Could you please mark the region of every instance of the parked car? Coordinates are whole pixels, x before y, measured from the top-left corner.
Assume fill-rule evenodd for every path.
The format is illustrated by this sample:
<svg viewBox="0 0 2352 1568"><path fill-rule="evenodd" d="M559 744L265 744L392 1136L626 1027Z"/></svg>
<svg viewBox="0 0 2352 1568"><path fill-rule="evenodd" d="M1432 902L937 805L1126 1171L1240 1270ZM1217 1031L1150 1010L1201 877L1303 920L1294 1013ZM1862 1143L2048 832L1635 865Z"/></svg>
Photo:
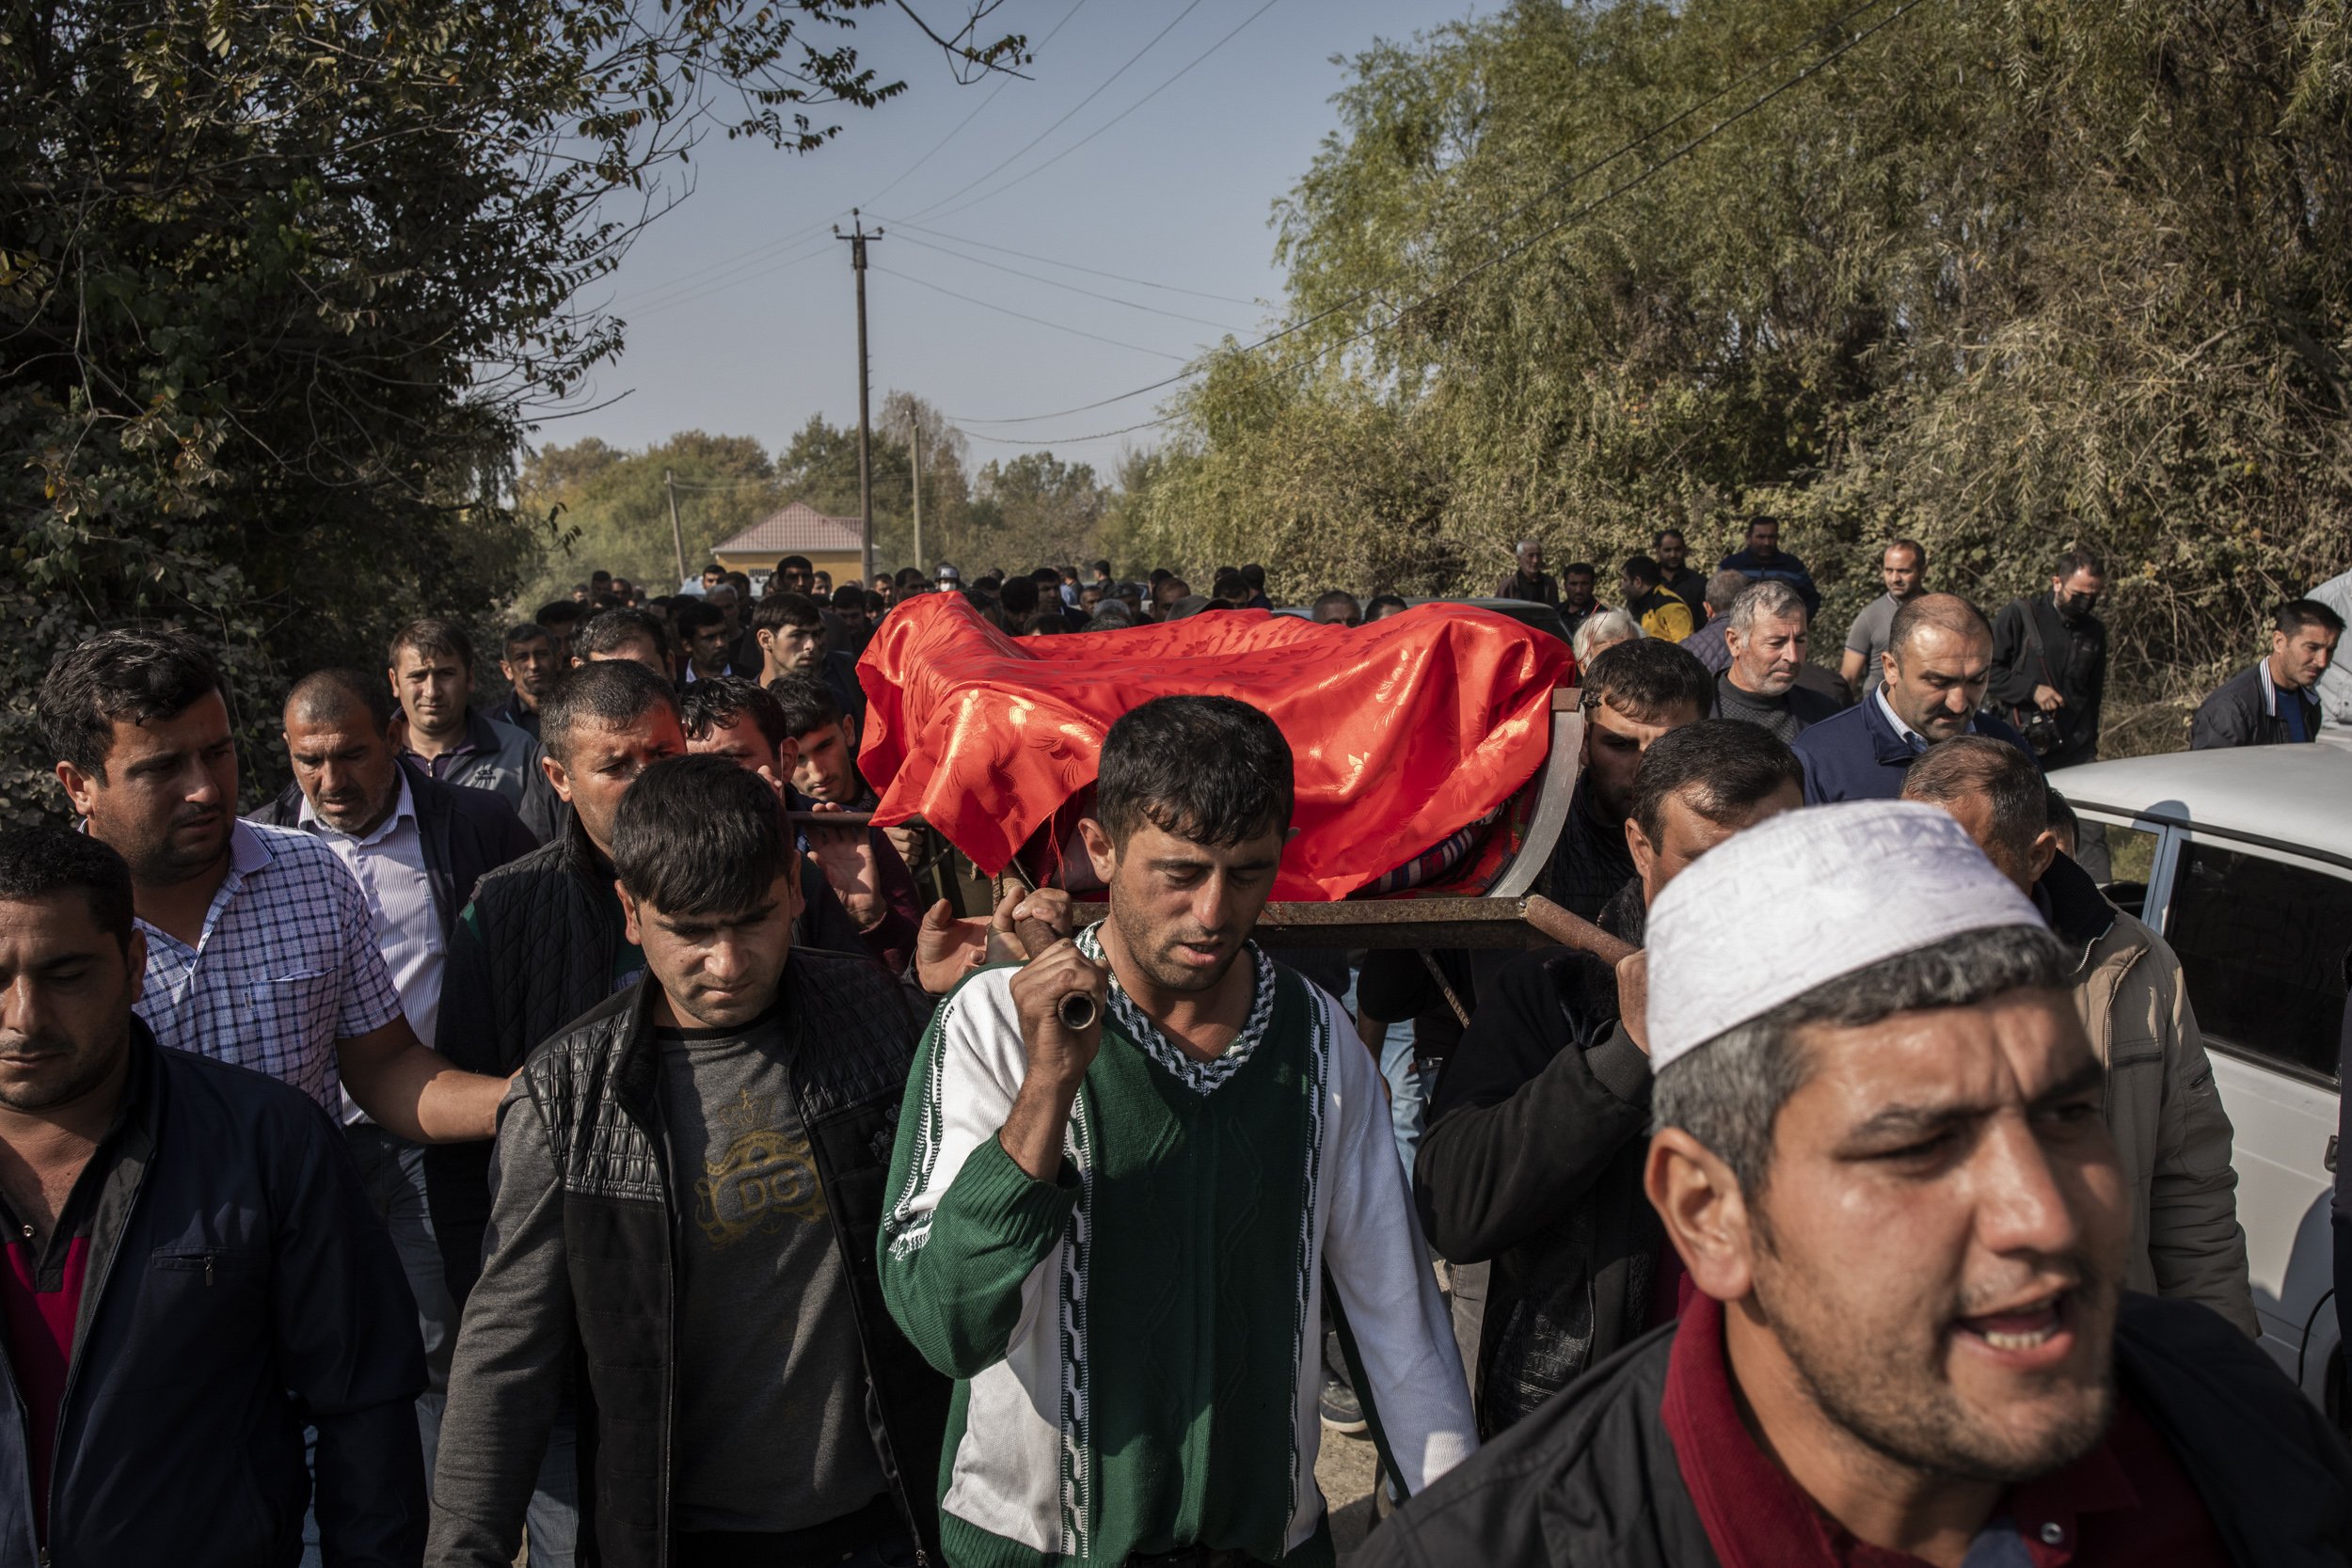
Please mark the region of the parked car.
<svg viewBox="0 0 2352 1568"><path fill-rule="evenodd" d="M2352 737L2314 743L2189 752L2086 764L2049 776L2085 822L2084 862L2116 899L2163 933L2178 956L2224 1104L2233 1123L2238 1219L2244 1227L2264 1348L2343 1427L2348 1423L2340 1395L2343 1349L2334 1304L2330 1211L2338 1152L2341 1055L2352 929Z"/></svg>

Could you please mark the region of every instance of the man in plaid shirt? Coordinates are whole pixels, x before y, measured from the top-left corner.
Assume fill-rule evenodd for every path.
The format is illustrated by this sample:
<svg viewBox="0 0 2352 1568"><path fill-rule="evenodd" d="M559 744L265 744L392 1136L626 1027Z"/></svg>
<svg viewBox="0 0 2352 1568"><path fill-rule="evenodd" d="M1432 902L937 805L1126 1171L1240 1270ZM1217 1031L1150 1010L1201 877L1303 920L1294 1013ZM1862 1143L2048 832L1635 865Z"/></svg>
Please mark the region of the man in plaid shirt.
<svg viewBox="0 0 2352 1568"><path fill-rule="evenodd" d="M135 913L150 953L137 1011L161 1043L261 1071L306 1092L340 1122L339 1085L380 1124L415 1142L450 1142L489 1138L505 1081L460 1071L416 1039L376 944L364 894L329 849L302 833L246 823L235 817L237 762L222 685L211 659L194 641L170 631L121 630L102 634L58 656L40 691L39 715L67 796L92 835L122 854L133 871Z"/></svg>

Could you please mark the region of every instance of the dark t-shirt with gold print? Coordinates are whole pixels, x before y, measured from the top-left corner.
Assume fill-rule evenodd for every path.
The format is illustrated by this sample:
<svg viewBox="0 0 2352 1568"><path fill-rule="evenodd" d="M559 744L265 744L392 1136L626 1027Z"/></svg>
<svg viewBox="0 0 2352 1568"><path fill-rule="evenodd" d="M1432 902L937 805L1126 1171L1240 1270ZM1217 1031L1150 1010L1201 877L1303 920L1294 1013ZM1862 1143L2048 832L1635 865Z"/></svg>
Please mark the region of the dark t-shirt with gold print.
<svg viewBox="0 0 2352 1568"><path fill-rule="evenodd" d="M679 1402L674 1478L674 1527L679 1530L780 1531L803 1528L859 1510L886 1486L868 1439L864 1411L864 1373L849 1283L807 1137L793 1102L781 1005L741 1030L655 1030L679 1218Z"/></svg>

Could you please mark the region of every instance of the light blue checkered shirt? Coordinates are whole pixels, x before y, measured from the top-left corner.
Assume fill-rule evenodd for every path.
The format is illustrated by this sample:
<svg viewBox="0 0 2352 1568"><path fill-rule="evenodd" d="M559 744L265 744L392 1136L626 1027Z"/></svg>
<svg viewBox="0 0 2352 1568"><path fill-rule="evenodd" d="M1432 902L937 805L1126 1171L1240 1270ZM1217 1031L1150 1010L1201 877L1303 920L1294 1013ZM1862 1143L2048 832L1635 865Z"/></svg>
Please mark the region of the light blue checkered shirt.
<svg viewBox="0 0 2352 1568"><path fill-rule="evenodd" d="M143 920L137 922L149 943L144 988L135 1010L162 1044L263 1072L305 1092L341 1119L336 1041L371 1033L402 1015L400 997L374 939L373 916L361 889L334 853L309 834L239 820L231 826L230 871L210 905L194 948Z"/></svg>

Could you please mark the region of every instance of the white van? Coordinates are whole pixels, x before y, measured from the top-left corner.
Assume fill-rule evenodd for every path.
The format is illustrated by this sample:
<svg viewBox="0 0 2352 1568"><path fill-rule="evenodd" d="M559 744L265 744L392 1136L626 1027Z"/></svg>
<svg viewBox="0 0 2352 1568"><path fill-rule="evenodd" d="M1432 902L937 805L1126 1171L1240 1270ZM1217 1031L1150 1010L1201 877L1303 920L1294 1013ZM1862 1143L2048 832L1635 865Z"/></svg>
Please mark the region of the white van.
<svg viewBox="0 0 2352 1568"><path fill-rule="evenodd" d="M2252 1288L2266 1351L2344 1428L2336 1367L2343 1354L2335 1307L2330 1215L2337 1151L2340 1054L2352 949L2352 742L2331 737L2316 743L2178 753L2084 765L2049 775L2085 823L2084 862L2116 899L2160 931L2177 953L2234 1135L2237 1214L2247 1236Z"/></svg>

